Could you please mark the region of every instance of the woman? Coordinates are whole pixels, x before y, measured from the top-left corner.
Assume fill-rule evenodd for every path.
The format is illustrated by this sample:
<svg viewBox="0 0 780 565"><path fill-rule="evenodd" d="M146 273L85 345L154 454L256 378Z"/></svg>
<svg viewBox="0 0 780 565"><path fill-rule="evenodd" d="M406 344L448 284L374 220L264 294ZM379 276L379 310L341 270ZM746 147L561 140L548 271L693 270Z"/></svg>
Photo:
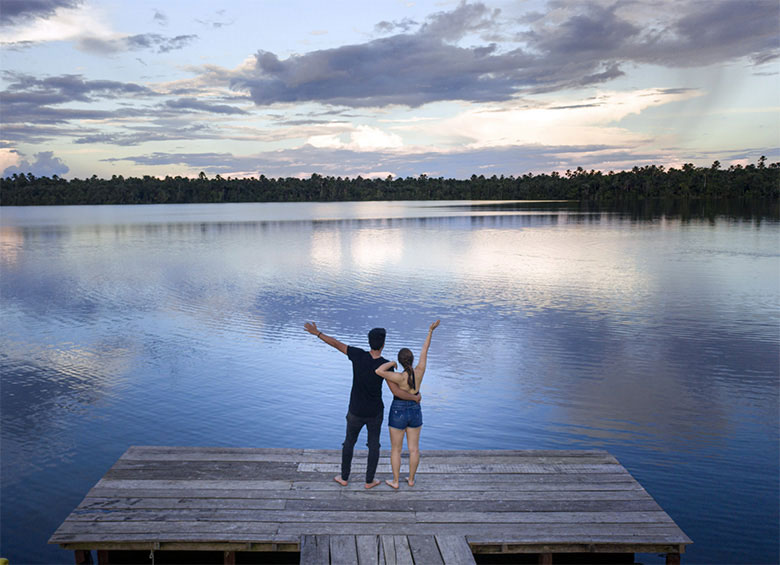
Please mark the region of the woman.
<svg viewBox="0 0 780 565"><path fill-rule="evenodd" d="M387 484L395 489L399 489L399 480L401 457L404 435L406 435L407 445L409 452L409 475L406 479L410 487L415 485L415 474L420 460L419 441L422 423L422 415L419 403L414 401L404 400L394 396L389 415L389 429L391 440L391 462L393 474L393 481L385 480ZM413 368L414 356L408 348L401 349L398 354L398 361L404 369L400 374L392 371L397 366L396 362L387 362L376 369L376 374L387 380L398 384L401 389L412 394L418 394L426 368L427 355L433 331L441 322L438 320L429 326L429 331L423 346L417 366Z"/></svg>

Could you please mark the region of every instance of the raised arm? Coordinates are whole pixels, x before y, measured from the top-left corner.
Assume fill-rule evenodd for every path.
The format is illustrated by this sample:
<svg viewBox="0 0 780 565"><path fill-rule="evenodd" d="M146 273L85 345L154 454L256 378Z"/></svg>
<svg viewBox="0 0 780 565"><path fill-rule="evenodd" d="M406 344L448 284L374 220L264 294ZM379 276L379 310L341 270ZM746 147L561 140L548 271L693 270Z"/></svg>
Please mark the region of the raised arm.
<svg viewBox="0 0 780 565"><path fill-rule="evenodd" d="M428 333L422 348L418 364L415 368L415 375L418 380L417 386L420 386L426 369L428 349L429 349L433 332L437 328L441 320L437 320L430 325Z"/></svg>
<svg viewBox="0 0 780 565"><path fill-rule="evenodd" d="M346 355L347 353L347 345L332 337L325 334L317 328L316 324L312 322L308 322L304 324L304 329L311 334L319 338L327 344L337 349Z"/></svg>

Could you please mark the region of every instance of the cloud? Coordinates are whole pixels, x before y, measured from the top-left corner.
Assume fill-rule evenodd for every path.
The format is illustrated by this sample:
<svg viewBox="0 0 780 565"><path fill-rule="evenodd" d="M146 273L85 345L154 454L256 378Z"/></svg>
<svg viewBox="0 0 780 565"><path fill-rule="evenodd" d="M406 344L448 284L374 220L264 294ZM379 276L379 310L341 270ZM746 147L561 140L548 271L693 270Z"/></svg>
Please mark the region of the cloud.
<svg viewBox="0 0 780 565"><path fill-rule="evenodd" d="M31 173L36 176L45 176L50 177L54 175L62 176L70 170L69 167L64 164L60 158L54 157L53 151L45 151L34 154L35 160L31 165L27 160L23 160L17 165L7 167L3 172L3 177L7 177L15 174L24 174Z"/></svg>
<svg viewBox="0 0 780 565"><path fill-rule="evenodd" d="M73 144L109 144L121 146L134 146L149 142L162 141L175 141L184 140L188 141L201 140L215 140L220 138L220 134L207 124L191 124L185 125L157 125L125 127L121 132L101 132L93 133L74 139Z"/></svg>
<svg viewBox="0 0 780 565"><path fill-rule="evenodd" d="M211 175L218 174L237 177L265 175L269 177L307 176L313 173L334 176L370 176L372 172L382 171L382 178L389 173L399 177L418 176L423 173L437 177L469 178L476 170L488 175L517 175L530 171L565 170L583 164L575 155L597 152L618 151L605 146L560 147L533 145L510 147L469 149L449 152L428 151L409 155L383 151L359 151L342 148L316 147L308 145L301 148L267 152L239 157L229 153L157 153L104 159L109 162L128 161L144 167L186 166L195 174L201 170ZM557 155L564 151L570 156L564 160Z"/></svg>
<svg viewBox="0 0 780 565"><path fill-rule="evenodd" d="M409 18L404 18L403 20L391 22L387 21L382 21L375 25L375 31L378 33L383 34L395 32L399 31L403 32L407 32L421 24Z"/></svg>
<svg viewBox="0 0 780 565"><path fill-rule="evenodd" d="M89 104L99 100L114 100L118 98L136 98L157 97L156 93L147 87L132 83L103 80L86 80L82 75L65 75L43 78L37 78L26 74L5 72L2 76L11 83L0 94L0 103L3 109L3 124L2 133L4 138L29 143L39 143L61 135L84 135L85 128L52 128L50 124L61 124L78 120L101 120L113 118L126 118L147 115L151 111L140 108L123 107L117 110L94 109L87 107L60 106L72 103Z"/></svg>
<svg viewBox="0 0 780 565"><path fill-rule="evenodd" d="M3 97L3 103L16 102L21 101L26 98L34 100L38 103L53 104L70 102L74 101L87 102L92 100L96 97L103 98L112 98L118 96L135 96L139 95L150 96L156 94L150 88L133 83L104 80L85 80L82 75L61 75L41 79L27 74L6 72L2 74L6 80L12 81L4 92L0 93Z"/></svg>
<svg viewBox="0 0 780 565"><path fill-rule="evenodd" d="M162 26L167 26L169 21L168 16L164 13L156 9L154 12L153 20Z"/></svg>
<svg viewBox="0 0 780 565"><path fill-rule="evenodd" d="M147 49L161 53L165 53L184 48L199 37L195 35L181 35L173 37L167 37L152 33L134 35L107 39L90 36L81 37L77 43L77 47L84 51L99 54L111 54L119 52Z"/></svg>
<svg viewBox="0 0 780 565"><path fill-rule="evenodd" d="M325 134L315 135L308 138L307 143L317 148L348 149L355 151L362 151L382 149L394 149L402 147L403 143L399 135L385 132L378 128L371 127L366 125L358 125L354 130L345 134Z"/></svg>
<svg viewBox="0 0 780 565"><path fill-rule="evenodd" d="M492 29L496 24L496 19L500 13L499 9L491 10L480 2L470 4L462 0L458 7L449 12L439 12L429 16L428 21L421 28L420 33L439 38L445 41L457 41L467 34Z"/></svg>
<svg viewBox="0 0 780 565"><path fill-rule="evenodd" d="M5 25L13 23L21 23L25 20L51 17L59 8L72 9L77 7L84 0L2 0L2 6L0 6L0 25Z"/></svg>
<svg viewBox="0 0 780 565"><path fill-rule="evenodd" d="M247 112L239 108L227 105L213 104L194 98L188 97L175 100L169 100L165 102L165 107L176 109L188 109L213 113L222 114L247 114Z"/></svg>
<svg viewBox="0 0 780 565"><path fill-rule="evenodd" d="M233 88L246 89L255 103L263 106L279 102L296 102L315 101L323 103L356 107L384 106L394 104L402 104L413 107L440 100L460 100L483 101L507 100L518 91L516 69L522 66L523 54L517 51L501 55L492 55L493 48L462 48L425 35L398 35L357 46L348 46L314 52L281 60L273 53L262 51L257 52L254 76L233 78Z"/></svg>
<svg viewBox="0 0 780 565"><path fill-rule="evenodd" d="M378 23L377 32L397 34L362 43L314 51L282 59L275 53L261 49L255 54L254 68L232 73L231 87L246 91L259 107L280 103L315 102L352 107L419 106L437 101L502 102L523 93L542 93L605 83L624 75L623 65L647 63L676 67L718 64L746 57L757 63L777 58L779 39L776 29L779 6L773 1L670 4L661 14L650 9L651 3L549 2L549 12L509 23L500 13L480 3L461 2L454 10L432 14L420 25L411 20ZM498 40L475 42L473 36ZM460 44L467 38L472 38L469 46Z"/></svg>

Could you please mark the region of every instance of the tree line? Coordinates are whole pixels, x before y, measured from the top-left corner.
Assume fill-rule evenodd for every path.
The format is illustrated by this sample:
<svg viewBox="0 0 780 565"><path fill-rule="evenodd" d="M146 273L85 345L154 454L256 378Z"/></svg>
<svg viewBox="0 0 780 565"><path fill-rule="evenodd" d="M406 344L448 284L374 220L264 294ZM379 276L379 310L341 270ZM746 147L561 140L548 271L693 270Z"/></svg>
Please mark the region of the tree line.
<svg viewBox="0 0 780 565"><path fill-rule="evenodd" d="M56 175L36 177L32 174L15 174L0 180L0 205L11 206L34 205L150 204L173 203L276 202L395 200L513 200L554 199L604 202L656 198L748 198L777 199L780 195L780 163L767 164L763 155L756 164L730 166L725 170L717 160L709 168L685 164L680 169L651 165L618 172L585 171L581 167L561 173L514 176L472 176L468 180L424 176L400 178L344 178L313 174L308 178L268 178L263 175L250 178L224 178L219 175L209 179L202 171L197 178L181 177L124 177L116 174L110 178L63 179Z"/></svg>

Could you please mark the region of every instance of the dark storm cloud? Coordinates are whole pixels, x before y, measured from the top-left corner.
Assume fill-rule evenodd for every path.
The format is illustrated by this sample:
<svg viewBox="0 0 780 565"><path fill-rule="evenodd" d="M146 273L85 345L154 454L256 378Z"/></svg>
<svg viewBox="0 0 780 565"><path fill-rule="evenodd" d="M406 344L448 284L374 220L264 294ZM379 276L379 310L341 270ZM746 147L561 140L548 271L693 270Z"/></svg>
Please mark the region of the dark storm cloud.
<svg viewBox="0 0 780 565"><path fill-rule="evenodd" d="M58 106L75 102L87 104L103 99L114 99L118 97L153 97L157 94L145 87L136 84L102 80L85 80L81 75L65 75L43 78L37 78L30 75L18 73L4 73L4 79L11 81L5 91L0 92L0 104L3 110L3 137L30 143L39 142L43 139L49 139L59 131L59 135L68 135L79 134L84 130L74 129L39 128L34 126L48 124L63 124L73 120L91 119L96 120L109 118L141 116L147 113L143 109L127 108L112 111L99 109L64 107ZM15 128L15 124L24 124L23 128Z"/></svg>
<svg viewBox="0 0 780 565"><path fill-rule="evenodd" d="M375 25L375 30L377 33L384 34L395 32L407 32L414 28L419 26L419 23L408 18L404 18L403 20L394 22L382 21Z"/></svg>
<svg viewBox="0 0 780 565"><path fill-rule="evenodd" d="M256 56L257 77L234 79L233 87L248 89L254 102L260 106L280 102L314 101L355 107L403 104L414 107L433 101L459 99L476 101L507 100L516 92L517 84L513 77L514 69L521 65L525 56L519 51L493 56L494 48L462 48L425 35L397 35L358 46L349 46L314 52L280 61L274 53L259 51Z"/></svg>
<svg viewBox="0 0 780 565"><path fill-rule="evenodd" d="M715 63L738 56L751 56L755 62L767 61L777 57L780 46L780 35L778 31L778 20L780 16L780 3L774 1L751 0L743 2L702 2L692 4L692 9L677 21L674 27L678 40L666 42L667 52L662 61L673 66L689 66ZM684 57L676 57L680 52L685 53Z"/></svg>
<svg viewBox="0 0 780 565"><path fill-rule="evenodd" d="M44 18L53 15L58 8L73 8L82 3L82 0L0 0L0 24L16 23L26 19L39 18Z"/></svg>
<svg viewBox="0 0 780 565"><path fill-rule="evenodd" d="M77 45L81 50L98 54L110 54L127 51L140 50L150 50L160 54L183 48L197 39L198 35L181 35L173 37L168 37L153 33L146 33L114 39L102 39L94 37L84 37L79 40Z"/></svg>
<svg viewBox="0 0 780 565"><path fill-rule="evenodd" d="M447 41L457 41L467 34L488 30L495 26L500 10L491 10L481 3L474 3L470 4L462 1L457 8L449 12L439 12L429 16L428 21L422 27L420 32Z"/></svg>
<svg viewBox="0 0 780 565"><path fill-rule="evenodd" d="M748 56L755 64L777 58L779 38L776 27L780 6L774 0L751 2L702 2L676 5L664 26L647 27L628 18L632 4L592 2L550 2L555 14L532 14L511 24L523 30L510 33L498 10L491 10L480 2L459 4L453 11L434 14L419 26L415 21L379 22L377 32L397 34L363 43L316 51L281 59L273 52L258 50L254 71L233 77L231 86L248 92L257 105L310 101L353 107L377 107L398 104L414 107L441 100L504 101L520 93L546 92L607 82L623 75L622 64L649 63L677 67L716 64ZM489 41L467 47L459 44L462 39L475 37L501 39L500 45Z"/></svg>
<svg viewBox="0 0 780 565"><path fill-rule="evenodd" d="M216 140L220 137L220 133L205 124L183 125L158 124L145 126L126 127L120 132L97 132L74 139L74 144L93 144L98 143L122 146L136 146L147 142L168 141L188 141L204 139Z"/></svg>
<svg viewBox="0 0 780 565"><path fill-rule="evenodd" d="M35 160L32 164L26 160L21 161L19 165L6 168L1 175L5 177L15 174L24 174L31 173L37 176L50 176L57 175L61 176L65 174L70 170L68 166L64 164L60 158L54 157L53 152L49 151L35 153Z"/></svg>
<svg viewBox="0 0 780 565"><path fill-rule="evenodd" d="M38 78L27 74L6 72L2 74L6 80L11 81L6 90L0 93L2 103L21 102L26 98L33 102L40 104L57 104L75 101L88 102L97 98L113 98L119 96L150 96L155 95L154 91L138 84L104 80L85 80L82 75L62 75L44 78Z"/></svg>
<svg viewBox="0 0 780 565"><path fill-rule="evenodd" d="M194 98L180 98L176 100L169 100L164 103L166 107L174 109L181 109L194 110L212 113L223 114L248 114L243 110L229 105L213 104Z"/></svg>

